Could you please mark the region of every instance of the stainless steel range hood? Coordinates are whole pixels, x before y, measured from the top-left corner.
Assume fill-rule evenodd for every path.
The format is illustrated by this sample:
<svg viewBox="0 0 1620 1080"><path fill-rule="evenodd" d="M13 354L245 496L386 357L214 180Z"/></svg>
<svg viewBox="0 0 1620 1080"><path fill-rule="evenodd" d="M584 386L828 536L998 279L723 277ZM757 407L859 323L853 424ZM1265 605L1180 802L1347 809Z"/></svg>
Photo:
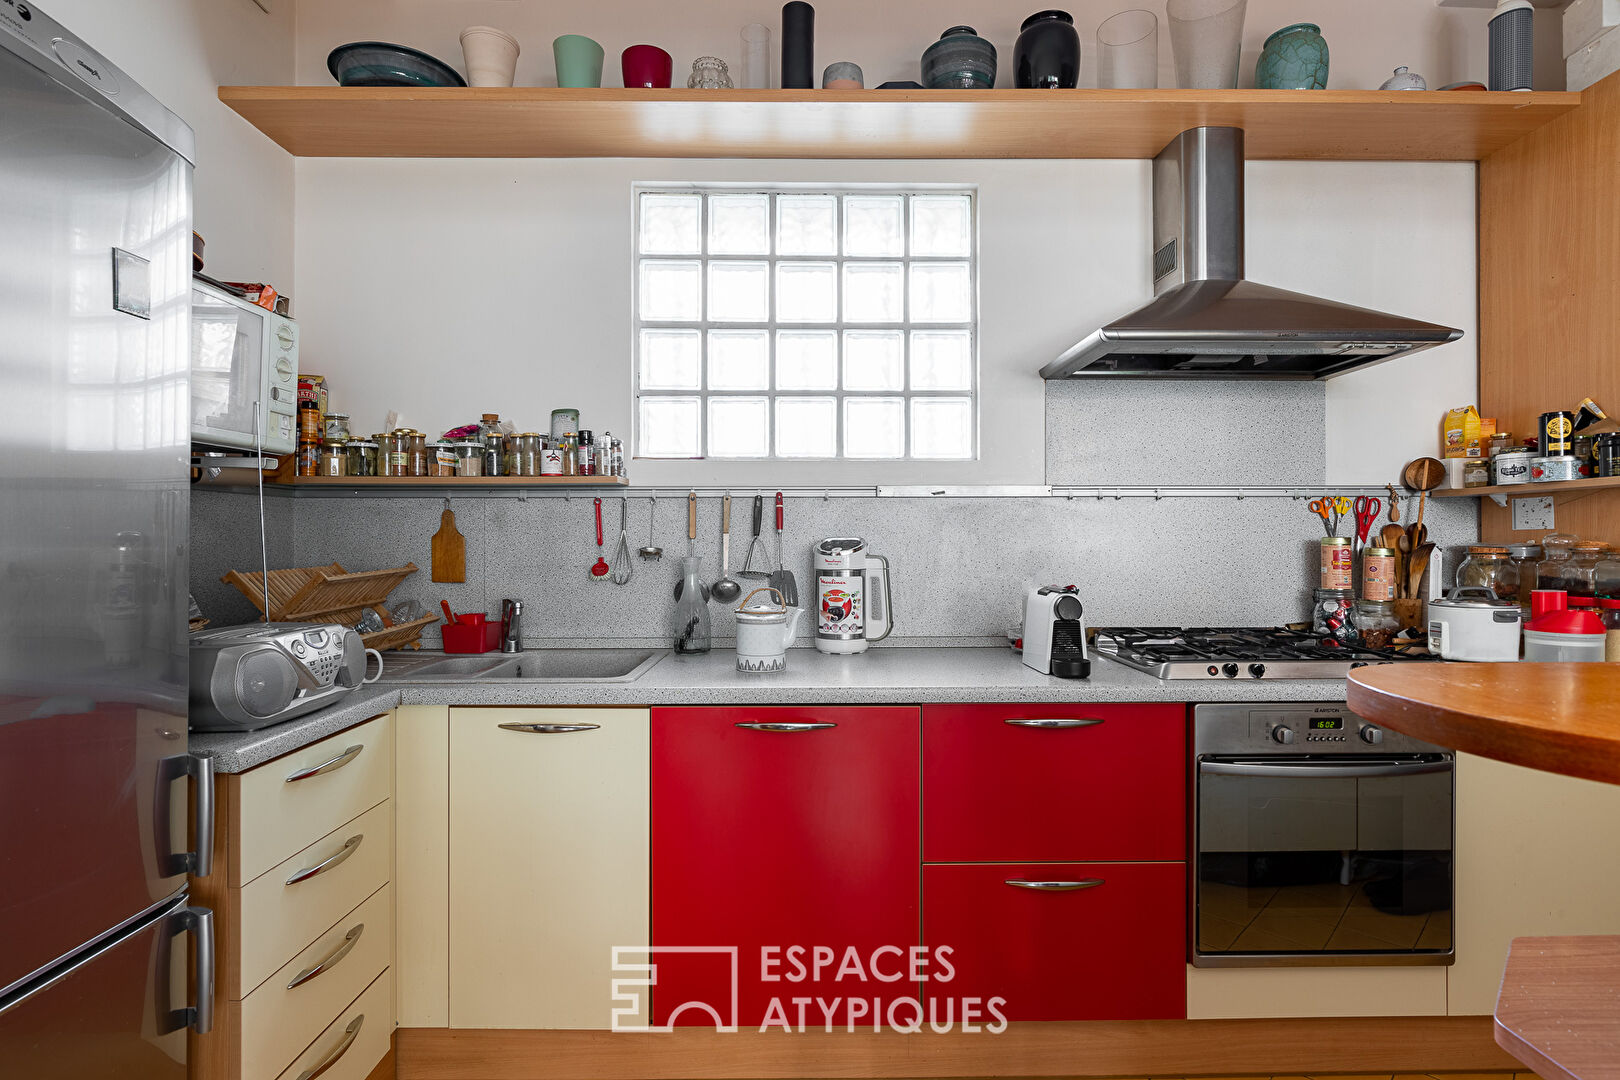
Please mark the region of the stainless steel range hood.
<svg viewBox="0 0 1620 1080"><path fill-rule="evenodd" d="M1043 379L1106 377L1122 378L1325 379L1460 338L1462 331L1244 281L1244 158L1242 129L1205 127L1184 131L1159 153L1153 164L1154 267L1156 300L1099 329L1041 370Z"/></svg>

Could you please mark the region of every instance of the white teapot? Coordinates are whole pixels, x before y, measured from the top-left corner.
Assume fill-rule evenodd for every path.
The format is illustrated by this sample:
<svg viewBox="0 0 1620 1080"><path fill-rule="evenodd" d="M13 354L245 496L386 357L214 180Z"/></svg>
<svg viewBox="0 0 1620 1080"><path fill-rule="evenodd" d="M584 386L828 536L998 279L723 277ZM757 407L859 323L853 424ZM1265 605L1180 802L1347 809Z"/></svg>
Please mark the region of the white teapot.
<svg viewBox="0 0 1620 1080"><path fill-rule="evenodd" d="M749 592L735 612L737 636L737 671L763 673L782 671L786 665L786 651L793 641L803 609L787 606L781 593L774 588L762 587Z"/></svg>

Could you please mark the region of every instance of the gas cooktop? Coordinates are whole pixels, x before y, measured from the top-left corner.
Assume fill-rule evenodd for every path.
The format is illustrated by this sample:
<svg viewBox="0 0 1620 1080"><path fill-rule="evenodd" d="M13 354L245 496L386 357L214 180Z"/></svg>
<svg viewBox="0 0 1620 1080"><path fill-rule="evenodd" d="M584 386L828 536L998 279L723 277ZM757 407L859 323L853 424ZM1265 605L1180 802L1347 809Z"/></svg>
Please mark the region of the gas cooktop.
<svg viewBox="0 0 1620 1080"><path fill-rule="evenodd" d="M1343 679L1353 668L1393 662L1424 661L1436 659L1423 651L1391 648L1376 649L1344 644L1330 637L1284 628L1193 628L1129 627L1097 629L1093 644L1096 654L1163 679Z"/></svg>

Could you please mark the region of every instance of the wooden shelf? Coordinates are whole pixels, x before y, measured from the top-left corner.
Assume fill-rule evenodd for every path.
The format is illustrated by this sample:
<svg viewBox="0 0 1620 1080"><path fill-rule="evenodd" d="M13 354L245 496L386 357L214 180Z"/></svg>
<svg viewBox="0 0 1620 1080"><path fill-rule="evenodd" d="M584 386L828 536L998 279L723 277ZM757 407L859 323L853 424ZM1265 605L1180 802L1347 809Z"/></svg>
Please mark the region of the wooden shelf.
<svg viewBox="0 0 1620 1080"><path fill-rule="evenodd" d="M1508 497L1554 496L1562 503L1602 492L1620 490L1620 477L1598 477L1579 480L1453 489L1440 489L1430 492L1430 496L1439 498L1490 497L1503 506Z"/></svg>
<svg viewBox="0 0 1620 1080"><path fill-rule="evenodd" d="M629 487L629 480L624 477L530 476L433 477L297 477L284 486L299 488L409 489L517 489L553 488L613 489Z"/></svg>
<svg viewBox="0 0 1620 1080"><path fill-rule="evenodd" d="M221 100L294 155L309 157L610 157L862 159L1003 158L1151 159L1180 130L1205 125L1243 127L1250 160L1382 160L1475 161L1489 156L1580 105L1579 93L1190 90L790 91L507 88L226 87L218 91Z"/></svg>

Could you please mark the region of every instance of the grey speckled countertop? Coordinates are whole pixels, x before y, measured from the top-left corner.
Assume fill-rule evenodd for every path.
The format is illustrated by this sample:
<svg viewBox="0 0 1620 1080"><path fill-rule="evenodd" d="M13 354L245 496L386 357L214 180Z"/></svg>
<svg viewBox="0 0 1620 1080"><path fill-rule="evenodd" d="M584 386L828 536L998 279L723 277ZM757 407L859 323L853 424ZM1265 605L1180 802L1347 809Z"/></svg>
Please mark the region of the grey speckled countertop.
<svg viewBox="0 0 1620 1080"><path fill-rule="evenodd" d="M428 684L384 681L356 692L339 705L252 733L193 733L191 749L213 751L217 772L242 772L400 705L502 705L525 706L596 705L848 705L959 702L1116 702L1343 701L1346 691L1344 680L1161 680L1097 657L1089 680L1068 680L1041 675L1026 667L1011 650L992 648L876 648L857 656L830 656L811 649L791 649L786 672L748 675L735 670L735 652L721 648L701 657L666 656L632 683L537 683L516 679Z"/></svg>

